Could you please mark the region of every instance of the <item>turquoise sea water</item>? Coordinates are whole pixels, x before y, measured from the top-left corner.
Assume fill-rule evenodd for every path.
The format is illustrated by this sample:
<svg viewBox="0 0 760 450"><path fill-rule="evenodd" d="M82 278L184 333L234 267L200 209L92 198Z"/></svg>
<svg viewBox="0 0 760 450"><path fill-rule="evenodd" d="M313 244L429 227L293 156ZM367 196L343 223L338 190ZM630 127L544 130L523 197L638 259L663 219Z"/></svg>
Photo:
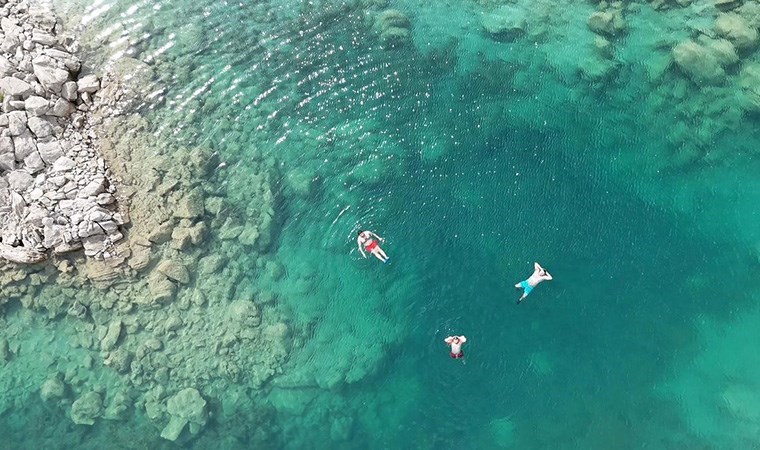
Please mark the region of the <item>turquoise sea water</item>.
<svg viewBox="0 0 760 450"><path fill-rule="evenodd" d="M172 1L161 3L103 2L88 8L111 7L87 23L92 57L131 48L127 53L152 65L159 101L140 108L158 138L212 147L228 165L213 182L241 210L248 208L252 161L266 161L275 187L277 233L267 252L282 265L282 277L261 277L256 288L273 292L296 341L282 373L259 389L248 389L258 408L239 408L233 416L220 411L198 437L176 444L191 448L573 448L760 448L758 367L752 350L758 338L757 284L757 137L749 116L737 126L711 124L690 113L704 93L672 68L655 81L633 59L663 57L649 52L648 41L633 31L620 44L621 71L606 80L590 80L577 69L592 53L586 21L591 5L542 6L558 15L541 30L510 43L492 41L482 32L477 18L483 6L455 3L432 6L409 1L386 6ZM47 411L34 403L5 415L7 435L28 448L41 441L102 449L103 438L118 448L171 448L138 410L128 422L99 422L91 428L72 425L63 411ZM413 42L398 49L383 49L372 29L373 14L388 8L398 8L410 18ZM356 230L368 227L384 237L391 264L361 258L356 249ZM529 275L536 260L555 276L517 306L515 284ZM451 334L467 335L464 361L451 360L442 339ZM29 438L45 419L56 432ZM254 258L234 262L258 277ZM669 133L687 125L695 141ZM665 20L645 10L635 20Z"/></svg>

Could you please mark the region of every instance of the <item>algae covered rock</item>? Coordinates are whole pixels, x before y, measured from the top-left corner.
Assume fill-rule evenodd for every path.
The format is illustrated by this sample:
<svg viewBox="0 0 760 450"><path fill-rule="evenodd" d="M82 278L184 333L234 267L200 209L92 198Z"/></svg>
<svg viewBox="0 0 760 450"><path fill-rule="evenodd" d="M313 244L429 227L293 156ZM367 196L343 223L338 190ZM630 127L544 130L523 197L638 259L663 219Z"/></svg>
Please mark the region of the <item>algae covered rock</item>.
<svg viewBox="0 0 760 450"><path fill-rule="evenodd" d="M189 429L191 433L195 434L206 424L208 417L207 409L206 407L207 403L196 389L192 388L186 388L176 394L167 401L167 411L171 416L170 422L166 426L161 433L161 437L168 440L175 441L179 436L186 425L189 424Z"/></svg>
<svg viewBox="0 0 760 450"><path fill-rule="evenodd" d="M165 260L158 265L156 270L170 279L178 282L182 284L187 284L190 280L190 274L184 264L176 260Z"/></svg>
<svg viewBox="0 0 760 450"><path fill-rule="evenodd" d="M498 41L507 42L513 41L521 36L525 33L527 21L525 10L507 4L489 13L486 13L481 16L480 23L484 30L489 34L491 38Z"/></svg>
<svg viewBox="0 0 760 450"><path fill-rule="evenodd" d="M384 48L391 48L403 46L407 44L411 41L411 30L410 32L411 23L405 14L397 10L390 9L381 12L375 17L374 28L379 35L380 41Z"/></svg>
<svg viewBox="0 0 760 450"><path fill-rule="evenodd" d="M180 199L174 209L174 217L193 219L201 216L205 213L204 198L201 189L194 189L185 196Z"/></svg>
<svg viewBox="0 0 760 450"><path fill-rule="evenodd" d="M758 42L758 32L753 28L741 16L731 13L729 14L723 14L719 15L715 22L715 32L732 43L738 50L748 50L754 48Z"/></svg>
<svg viewBox="0 0 760 450"><path fill-rule="evenodd" d="M753 113L760 113L760 64L749 64L743 68L740 74L740 82L742 90L742 102L741 106L747 111Z"/></svg>
<svg viewBox="0 0 760 450"><path fill-rule="evenodd" d="M717 56L709 49L693 41L687 41L678 44L672 51L673 58L678 67L691 79L698 84L717 84L723 81L726 75L724 70Z"/></svg>
<svg viewBox="0 0 760 450"><path fill-rule="evenodd" d="M94 425L94 419L100 416L103 411L103 406L100 394L91 391L83 395L72 404L71 411L71 419L75 424L84 425Z"/></svg>
<svg viewBox="0 0 760 450"><path fill-rule="evenodd" d="M111 322L109 326L105 335L101 341L101 351L109 351L113 349L117 343L121 335L122 329L122 321L117 319Z"/></svg>
<svg viewBox="0 0 760 450"><path fill-rule="evenodd" d="M626 29L626 25L621 13L618 11L596 11L590 15L587 21L587 24L590 30L597 34L612 36L619 34Z"/></svg>
<svg viewBox="0 0 760 450"><path fill-rule="evenodd" d="M57 377L51 377L46 380L42 385L40 389L40 396L44 402L45 401L54 400L62 398L65 396L65 386L63 382Z"/></svg>
<svg viewBox="0 0 760 450"><path fill-rule="evenodd" d="M259 310L253 302L245 300L238 300L231 302L228 308L230 320L246 327L255 327L261 324L261 319Z"/></svg>

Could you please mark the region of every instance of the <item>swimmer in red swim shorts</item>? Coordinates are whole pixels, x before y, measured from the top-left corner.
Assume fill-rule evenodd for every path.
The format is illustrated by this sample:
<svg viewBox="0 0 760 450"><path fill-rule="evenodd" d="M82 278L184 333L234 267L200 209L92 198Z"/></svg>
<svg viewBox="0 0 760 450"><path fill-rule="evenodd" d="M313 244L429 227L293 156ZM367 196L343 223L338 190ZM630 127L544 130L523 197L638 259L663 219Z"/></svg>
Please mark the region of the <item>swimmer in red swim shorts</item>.
<svg viewBox="0 0 760 450"><path fill-rule="evenodd" d="M444 340L446 344L450 346L451 350L450 352L450 356L455 359L460 359L464 357L464 354L461 347L467 340L465 336L449 336Z"/></svg>
<svg viewBox="0 0 760 450"><path fill-rule="evenodd" d="M360 231L358 235L357 241L360 253L366 258L365 250L376 257L384 263L388 262L389 258L379 245L378 242L385 240L371 231Z"/></svg>

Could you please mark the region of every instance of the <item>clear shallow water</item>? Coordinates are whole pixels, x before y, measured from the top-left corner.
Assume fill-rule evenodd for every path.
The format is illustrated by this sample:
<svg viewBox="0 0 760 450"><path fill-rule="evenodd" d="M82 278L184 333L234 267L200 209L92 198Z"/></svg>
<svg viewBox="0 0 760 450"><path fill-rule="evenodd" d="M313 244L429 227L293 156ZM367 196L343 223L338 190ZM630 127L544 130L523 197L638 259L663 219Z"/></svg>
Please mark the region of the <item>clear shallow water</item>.
<svg viewBox="0 0 760 450"><path fill-rule="evenodd" d="M704 353L719 332L705 334L698 324L728 321L752 312L756 260L751 242L755 232L736 232L737 225L750 223L746 203L757 193L734 186L730 180L750 181L748 165L723 167L733 175L704 189L693 180L722 178L707 166L698 171L663 169L669 148L638 104L626 109L604 95L618 86L587 87L582 81L560 84L547 56L528 45L493 45L472 26L478 22L451 6L445 20L465 25L463 31L440 32L419 5L400 5L415 21L415 43L425 42L423 31L431 31L432 48L381 51L360 10L318 8L301 16L293 5L259 6L173 2L136 7L122 1L92 23L96 30L105 29L119 14L139 56L152 62L164 101L142 108L160 138L213 146L229 164L222 192L246 209L250 161L269 160L277 189L279 230L271 250L284 267L284 277L265 288L274 292L299 341L283 373L260 391L259 401L274 404L277 427L268 443L273 448L681 448L754 446L758 435L740 425L755 410L724 406L724 373L747 382L756 372L729 359L713 365ZM391 265L361 259L354 249L357 224L386 236ZM529 275L533 260L542 262L555 276L517 307L514 284ZM187 447L203 448L227 433L246 437L242 429L258 419L241 413L236 422L215 423ZM468 335L465 363L451 360L442 339L452 332ZM746 334L718 346L728 352L749 346ZM145 426L139 415L120 429L125 436ZM113 432L111 424L98 424L88 438ZM700 417L720 418L720 426L710 430ZM85 431L71 425L70 433L88 443ZM105 42L117 42L118 34L103 34ZM693 376L694 367L715 374ZM245 438L224 445L246 447ZM450 46L442 35L461 41Z"/></svg>

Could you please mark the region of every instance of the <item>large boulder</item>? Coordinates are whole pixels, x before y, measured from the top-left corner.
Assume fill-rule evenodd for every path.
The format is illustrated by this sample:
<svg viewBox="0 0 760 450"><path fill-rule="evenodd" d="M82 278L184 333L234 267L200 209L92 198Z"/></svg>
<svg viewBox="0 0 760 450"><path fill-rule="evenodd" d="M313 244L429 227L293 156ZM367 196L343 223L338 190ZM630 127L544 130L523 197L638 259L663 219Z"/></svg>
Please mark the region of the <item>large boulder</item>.
<svg viewBox="0 0 760 450"><path fill-rule="evenodd" d="M42 97L38 96L29 96L25 101L25 108L29 116L41 116L47 114L49 109L50 105L48 100Z"/></svg>
<svg viewBox="0 0 760 450"><path fill-rule="evenodd" d="M685 41L675 46L672 52L673 58L677 66L691 79L698 84L718 84L724 81L726 75L718 57L712 50L693 41Z"/></svg>
<svg viewBox="0 0 760 450"><path fill-rule="evenodd" d="M68 81L69 75L68 71L57 67L56 60L44 55L35 58L32 62L33 72L41 84L49 91L58 94L60 94L63 84Z"/></svg>
<svg viewBox="0 0 760 450"><path fill-rule="evenodd" d="M597 34L604 35L613 36L618 34L625 30L626 25L621 13L618 11L596 11L590 15L587 21L587 24L590 30Z"/></svg>
<svg viewBox="0 0 760 450"><path fill-rule="evenodd" d="M401 11L390 9L381 12L376 15L374 25L375 31L379 34L380 40L384 48L393 48L403 46L411 41L411 30L410 32L411 23L407 17Z"/></svg>
<svg viewBox="0 0 760 450"><path fill-rule="evenodd" d="M739 14L730 13L719 15L715 22L715 32L720 36L728 40L739 50L749 50L755 47L758 42L758 32L747 23Z"/></svg>
<svg viewBox="0 0 760 450"><path fill-rule="evenodd" d="M49 142L39 142L37 145L38 151L43 161L47 164L51 165L55 163L59 158L63 156L64 152L59 142L54 140Z"/></svg>
<svg viewBox="0 0 760 450"><path fill-rule="evenodd" d="M0 89L5 95L12 96L26 96L34 92L34 89L31 84L14 77L5 77L0 80Z"/></svg>
<svg viewBox="0 0 760 450"><path fill-rule="evenodd" d="M490 13L484 13L481 17L480 21L483 28L490 37L495 40L505 42L513 41L521 36L525 33L527 21L525 10L510 5L499 7Z"/></svg>
<svg viewBox="0 0 760 450"><path fill-rule="evenodd" d="M228 305L228 312L231 322L239 324L242 326L247 328L259 326L261 323L261 319L260 312L256 305L252 302L247 300L235 300Z"/></svg>
<svg viewBox="0 0 760 450"><path fill-rule="evenodd" d="M194 219L202 216L205 210L204 205L204 198L201 189L193 189L186 195L179 199L174 209L174 216L180 218Z"/></svg>
<svg viewBox="0 0 760 450"><path fill-rule="evenodd" d="M157 266L156 270L168 278L183 284L188 284L190 281L190 274L186 267L180 262L176 260L164 260Z"/></svg>
<svg viewBox="0 0 760 450"><path fill-rule="evenodd" d="M75 401L73 403L71 409L71 418L75 424L84 425L94 425L94 419L100 416L103 411L103 406L100 394L93 392L88 392Z"/></svg>
<svg viewBox="0 0 760 450"><path fill-rule="evenodd" d="M63 398L65 395L65 386L63 382L56 376L47 379L42 385L40 389L40 396L43 401L57 400Z"/></svg>
<svg viewBox="0 0 760 450"><path fill-rule="evenodd" d="M40 117L29 117L27 124L28 127L35 136L39 139L43 139L51 136L55 133L53 127L50 122Z"/></svg>
<svg viewBox="0 0 760 450"><path fill-rule="evenodd" d="M192 388L186 388L170 398L167 402L167 411L171 416L170 421L161 433L161 437L168 440L175 441L179 436L187 424L189 424L189 431L193 434L197 434L206 423L208 418L207 408L206 407L207 403L196 389Z"/></svg>
<svg viewBox="0 0 760 450"><path fill-rule="evenodd" d="M11 136L19 136L27 130L27 116L26 112L22 111L14 111L7 113L8 123L8 129Z"/></svg>
<svg viewBox="0 0 760 450"><path fill-rule="evenodd" d="M749 112L756 114L760 114L760 64L748 64L741 70L740 77L740 82L743 96L742 101L742 107Z"/></svg>

